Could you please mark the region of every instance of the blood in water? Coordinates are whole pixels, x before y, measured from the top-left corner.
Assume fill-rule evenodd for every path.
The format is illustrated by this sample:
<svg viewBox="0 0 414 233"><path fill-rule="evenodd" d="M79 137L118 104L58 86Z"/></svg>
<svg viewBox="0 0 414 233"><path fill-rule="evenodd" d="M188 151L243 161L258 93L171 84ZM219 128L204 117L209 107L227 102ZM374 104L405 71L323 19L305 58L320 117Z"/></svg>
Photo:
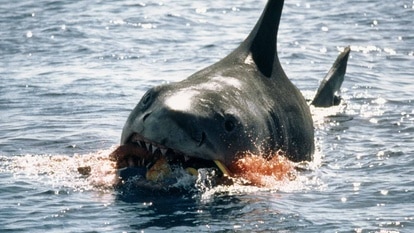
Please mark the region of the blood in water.
<svg viewBox="0 0 414 233"><path fill-rule="evenodd" d="M230 169L234 172L234 176L243 179L252 185L264 187L274 187L274 185L280 184L281 181L291 180L294 176L295 171L293 163L284 156L282 152L276 152L275 154L266 158L264 156L247 153L242 156L236 161L233 164Z"/></svg>

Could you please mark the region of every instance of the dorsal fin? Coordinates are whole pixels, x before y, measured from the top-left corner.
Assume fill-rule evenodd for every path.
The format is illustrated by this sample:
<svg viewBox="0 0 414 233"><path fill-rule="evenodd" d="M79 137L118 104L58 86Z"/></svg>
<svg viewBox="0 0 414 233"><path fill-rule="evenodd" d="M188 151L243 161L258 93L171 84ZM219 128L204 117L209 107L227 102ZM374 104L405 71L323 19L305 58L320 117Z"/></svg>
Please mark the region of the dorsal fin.
<svg viewBox="0 0 414 233"><path fill-rule="evenodd" d="M338 105L340 101L340 97L335 95L339 91L341 86L346 72L347 63L350 51L351 51L349 45L339 55L329 71L322 81L312 102L311 105L314 105L316 107L328 107Z"/></svg>
<svg viewBox="0 0 414 233"><path fill-rule="evenodd" d="M274 67L275 61L279 63L277 55L277 36L284 0L269 0L260 18L249 35L241 45L230 55L235 55L244 60L248 56L250 55L260 72L267 77L271 77Z"/></svg>

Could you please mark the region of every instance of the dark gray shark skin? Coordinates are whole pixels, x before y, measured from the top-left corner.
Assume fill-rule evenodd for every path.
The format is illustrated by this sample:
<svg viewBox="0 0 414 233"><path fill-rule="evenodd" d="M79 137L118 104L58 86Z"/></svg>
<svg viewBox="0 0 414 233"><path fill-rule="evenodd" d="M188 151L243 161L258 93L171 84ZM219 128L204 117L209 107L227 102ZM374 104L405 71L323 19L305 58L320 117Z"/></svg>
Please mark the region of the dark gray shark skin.
<svg viewBox="0 0 414 233"><path fill-rule="evenodd" d="M339 105L340 101L341 101L340 96L337 95L344 80L345 72L346 74L347 62L349 57L350 51L350 47L346 47L343 52L339 55L333 65L324 78L321 83L313 100L311 104L317 107L328 107L336 105Z"/></svg>
<svg viewBox="0 0 414 233"><path fill-rule="evenodd" d="M191 158L203 159L207 161L219 161L229 167L243 151L266 156L270 156L281 149L292 162L310 161L314 152L314 131L312 118L308 104L300 92L287 77L281 66L277 53L277 34L284 1L280 0L269 0L262 15L253 30L240 46L223 59L212 65L199 71L180 82L157 86L148 90L130 114L123 129L121 141L121 145L135 144L155 153L156 149L165 154L172 153L184 155L186 159Z"/></svg>

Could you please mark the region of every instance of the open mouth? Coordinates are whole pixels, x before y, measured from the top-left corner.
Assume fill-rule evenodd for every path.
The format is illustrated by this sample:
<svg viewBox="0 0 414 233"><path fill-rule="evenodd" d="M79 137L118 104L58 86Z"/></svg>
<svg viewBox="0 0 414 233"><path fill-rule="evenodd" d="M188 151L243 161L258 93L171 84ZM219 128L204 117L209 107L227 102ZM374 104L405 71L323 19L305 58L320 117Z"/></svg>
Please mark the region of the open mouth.
<svg viewBox="0 0 414 233"><path fill-rule="evenodd" d="M218 176L231 176L229 170L225 167L223 163L217 160L207 160L193 157L175 149L166 147L158 143L151 141L134 132L125 144L120 146L110 154L110 159L116 162L116 168L120 170L132 168L139 172L135 175L145 176L146 180L157 182L162 181L170 176L175 169L183 169L192 175L197 176L199 168L212 168L218 170Z"/></svg>

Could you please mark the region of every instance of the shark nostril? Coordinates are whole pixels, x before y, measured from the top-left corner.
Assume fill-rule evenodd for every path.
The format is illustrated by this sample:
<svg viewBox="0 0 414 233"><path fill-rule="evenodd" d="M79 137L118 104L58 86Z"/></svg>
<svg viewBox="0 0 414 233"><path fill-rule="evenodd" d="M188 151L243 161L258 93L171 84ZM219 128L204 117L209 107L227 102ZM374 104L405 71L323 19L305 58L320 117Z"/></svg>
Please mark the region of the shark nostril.
<svg viewBox="0 0 414 233"><path fill-rule="evenodd" d="M145 122L147 118L151 115L151 112L147 113L143 116L142 121Z"/></svg>
<svg viewBox="0 0 414 233"><path fill-rule="evenodd" d="M195 141L196 145L199 147L204 144L207 137L206 133L203 131L197 131L199 132L194 132L191 134L191 138Z"/></svg>

